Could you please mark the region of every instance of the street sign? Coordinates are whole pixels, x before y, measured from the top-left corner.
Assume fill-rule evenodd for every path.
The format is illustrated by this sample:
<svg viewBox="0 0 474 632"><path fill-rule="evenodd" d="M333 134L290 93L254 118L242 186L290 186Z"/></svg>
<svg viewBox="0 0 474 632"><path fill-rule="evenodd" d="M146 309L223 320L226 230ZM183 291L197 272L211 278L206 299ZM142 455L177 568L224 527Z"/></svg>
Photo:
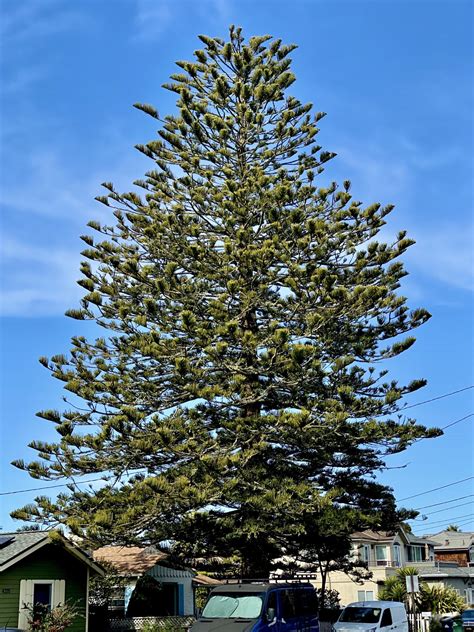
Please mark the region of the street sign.
<svg viewBox="0 0 474 632"><path fill-rule="evenodd" d="M416 575L407 575L406 578L406 587L407 593L414 593L419 592L419 577Z"/></svg>

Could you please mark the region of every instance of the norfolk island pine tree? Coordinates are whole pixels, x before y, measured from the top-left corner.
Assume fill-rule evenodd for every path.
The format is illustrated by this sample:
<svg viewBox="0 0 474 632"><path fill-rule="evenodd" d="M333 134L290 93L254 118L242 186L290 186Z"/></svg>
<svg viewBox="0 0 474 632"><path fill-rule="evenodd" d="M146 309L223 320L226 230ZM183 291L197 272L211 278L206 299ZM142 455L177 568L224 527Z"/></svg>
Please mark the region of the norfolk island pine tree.
<svg viewBox="0 0 474 632"><path fill-rule="evenodd" d="M37 414L56 425L58 442L32 441L38 460L13 462L34 477L49 480L104 474L104 485L96 490L73 487L53 500L41 497L11 515L44 525L62 525L95 544L173 541L175 550L188 558L218 555L227 557L246 576L268 575L272 559L291 550L317 548L327 533L328 515L341 530L341 546L348 552L348 532L365 526L392 527L409 514L397 511L391 490L375 481L374 472L384 465L384 456L404 450L414 440L440 434L399 415L400 399L425 385L423 378L403 385L387 377L386 361L408 349L415 342L411 332L430 318L425 309L410 310L398 290L405 271L399 258L413 242L402 231L390 245L375 240L393 206L364 205L351 197L349 181L318 188L318 177L333 154L316 145L317 124L325 115L286 93L294 80L289 55L295 48L269 36L243 38L241 29L231 27L229 41L200 35L204 49L195 51L195 61L176 62L180 69L164 87L177 94L177 113L162 117L151 105L135 105L161 123L157 139L136 147L150 159L151 169L133 192L121 193L105 182L106 195L96 198L110 209L111 225L89 222L96 235L85 235L80 285L87 291L79 307L66 313L77 320L94 320L105 334L94 340L73 336L70 354L40 360L72 395L70 410L45 410Z"/></svg>

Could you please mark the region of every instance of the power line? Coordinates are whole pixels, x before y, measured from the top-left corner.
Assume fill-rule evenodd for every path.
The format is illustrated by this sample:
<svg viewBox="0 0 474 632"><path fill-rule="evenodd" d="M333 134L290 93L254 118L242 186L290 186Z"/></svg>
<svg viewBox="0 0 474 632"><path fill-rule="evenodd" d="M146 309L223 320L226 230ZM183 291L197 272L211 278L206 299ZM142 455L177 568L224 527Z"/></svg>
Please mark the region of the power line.
<svg viewBox="0 0 474 632"><path fill-rule="evenodd" d="M461 422L471 417L474 417L474 413L469 413L463 417L455 420L440 428L440 430L444 430ZM427 437L422 437L420 438L416 439L411 443L416 443L427 439Z"/></svg>
<svg viewBox="0 0 474 632"><path fill-rule="evenodd" d="M446 518L432 522L425 523L425 526L434 526L441 525L446 523L450 523L455 520L460 520L466 518L472 518L474 515L474 513L468 513L470 514L465 514L460 516L450 517Z"/></svg>
<svg viewBox="0 0 474 632"><path fill-rule="evenodd" d="M89 479L85 481L73 481L66 483L46 486L26 489L8 491L6 492L0 492L0 496L13 495L13 494L24 493L28 492L45 490L50 489L62 487L66 487L72 485L80 485L98 481L102 481L106 480L102 477L99 478Z"/></svg>
<svg viewBox="0 0 474 632"><path fill-rule="evenodd" d="M474 413L471 413L467 415L448 424L442 427L441 426L441 430L444 430L466 419L474 416Z"/></svg>
<svg viewBox="0 0 474 632"><path fill-rule="evenodd" d="M467 525L473 522L473 518L470 518L465 520L459 521L456 522L456 526L460 526L459 527ZM417 528L416 535L425 534L426 534L426 530L425 529L421 530L421 524L419 528L417 525ZM434 526L434 529L440 529L441 525L437 526ZM449 521L447 521L443 524L448 524L449 526Z"/></svg>
<svg viewBox="0 0 474 632"><path fill-rule="evenodd" d="M435 488L422 492L400 499L398 499L398 503L399 502L424 495L432 492L435 491L459 484L460 483L468 481L474 479L474 476L471 476L464 479L459 480L442 486Z"/></svg>
<svg viewBox="0 0 474 632"><path fill-rule="evenodd" d="M420 507L416 508L415 509L415 510L419 510L428 508L442 505L457 501L458 500L463 500L467 498L470 498L474 496L474 494L470 494L465 496L459 497L449 500Z"/></svg>
<svg viewBox="0 0 474 632"><path fill-rule="evenodd" d="M400 412L415 407L422 405L448 397L468 390L474 388L474 384L461 389L435 397L430 399L412 404L404 407L400 409Z"/></svg>
<svg viewBox="0 0 474 632"><path fill-rule="evenodd" d="M468 503L463 503L455 505L431 512L430 512L426 515L431 516L435 514L447 511L450 511L451 509L469 505L470 507L472 504L472 502L466 502ZM426 521L426 516L425 518L421 518L411 519L410 520L419 522L422 521Z"/></svg>

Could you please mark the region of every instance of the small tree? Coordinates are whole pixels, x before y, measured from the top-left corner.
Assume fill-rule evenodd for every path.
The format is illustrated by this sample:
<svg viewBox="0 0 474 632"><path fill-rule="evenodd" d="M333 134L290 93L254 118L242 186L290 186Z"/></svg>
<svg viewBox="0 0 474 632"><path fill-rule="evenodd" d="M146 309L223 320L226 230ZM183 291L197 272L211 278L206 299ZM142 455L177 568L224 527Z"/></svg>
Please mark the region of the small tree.
<svg viewBox="0 0 474 632"><path fill-rule="evenodd" d="M43 604L37 604L27 607L28 613L28 632L65 632L73 623L78 618L83 617L76 605L66 603L55 607L51 609Z"/></svg>
<svg viewBox="0 0 474 632"><path fill-rule="evenodd" d="M443 586L430 586L424 582L420 582L419 586L420 590L415 596L415 605L419 611L428 611L434 614L442 614L448 612L455 612L464 610L466 606L462 598L452 588ZM412 567L407 567L398 570L396 576L389 578L385 581L384 585L379 591L379 599L393 601L398 601L407 602L406 577L410 575L418 575L417 569Z"/></svg>
<svg viewBox="0 0 474 632"><path fill-rule="evenodd" d="M195 61L178 61L179 70L164 87L177 95L177 113L162 117L151 105L136 105L160 123L159 138L137 147L152 163L145 177L135 183L141 189L122 194L105 182L107 195L97 198L110 209L112 224L89 223L96 236L86 235L81 285L87 292L78 308L67 312L72 319L95 321L105 334L92 341L75 335L70 356L60 354L40 361L71 394L71 407L63 412L48 409L37 414L56 426L58 442L32 441L39 458L32 463L14 462L36 478L49 479L104 473L104 485L99 489L71 489L53 501L43 497L12 515L49 525L60 523L93 542L157 542L171 538L188 557L229 554L238 558L237 571L248 576L268 576L272 559L308 537L303 527L327 508L352 508L359 526L389 527L405 516L396 514L392 494L372 480L387 455L402 451L415 440L439 434L399 414L401 398L425 385L423 378L401 384L387 377L386 362L410 348L416 339L409 333L431 317L425 309L410 310L398 289L406 273L399 259L413 242L401 231L390 244L375 240L394 206L364 205L350 194L351 183L317 182L325 164L335 155L317 145L318 124L325 115L287 93L295 80L289 55L295 48L269 36L243 38L241 30L231 27L228 41L201 35L203 49L195 51Z"/></svg>
<svg viewBox="0 0 474 632"><path fill-rule="evenodd" d="M129 577L123 575L119 575L112 565L101 560L100 563L105 570L105 575L93 575L90 580L89 587L89 603L94 606L104 608L108 607L118 591L122 591L130 581Z"/></svg>

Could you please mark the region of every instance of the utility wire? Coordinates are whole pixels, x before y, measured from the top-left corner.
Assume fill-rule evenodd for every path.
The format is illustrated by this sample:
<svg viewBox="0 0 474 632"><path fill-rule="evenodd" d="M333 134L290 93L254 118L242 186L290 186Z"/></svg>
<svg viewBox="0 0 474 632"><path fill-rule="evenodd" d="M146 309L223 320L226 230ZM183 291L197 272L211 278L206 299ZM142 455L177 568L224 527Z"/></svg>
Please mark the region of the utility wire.
<svg viewBox="0 0 474 632"><path fill-rule="evenodd" d="M410 520L418 522L422 521L426 521L427 517L439 513L447 511L450 511L451 509L460 507L465 506L472 506L472 500L471 502L463 503L455 505L431 512L429 512L425 518L421 518L411 519Z"/></svg>
<svg viewBox="0 0 474 632"><path fill-rule="evenodd" d="M469 413L463 417L455 420L440 428L440 430L444 430L461 422L471 417L474 417L474 413ZM420 438L416 439L411 443L416 443L427 439L427 437L422 437Z"/></svg>
<svg viewBox="0 0 474 632"><path fill-rule="evenodd" d="M474 413L471 413L467 415L448 424L442 427L441 426L441 430L444 430L466 419L474 416Z"/></svg>
<svg viewBox="0 0 474 632"><path fill-rule="evenodd" d="M474 479L474 476L471 476L464 479L459 480L442 486L435 488L422 492L400 499L398 499L398 502L404 501L413 498L417 497L442 489L444 489L451 486Z"/></svg>
<svg viewBox="0 0 474 632"><path fill-rule="evenodd" d="M405 410L422 405L435 401L446 398L451 396L474 388L474 384L461 389L435 397L430 399L412 404L404 407L399 410L399 412L403 412Z"/></svg>
<svg viewBox="0 0 474 632"><path fill-rule="evenodd" d="M414 508L415 510L419 510L429 508L446 504L457 501L458 500L463 500L467 498L473 498L474 494L470 494L465 496L455 498L450 500L444 501L437 503L432 504L425 506Z"/></svg>
<svg viewBox="0 0 474 632"><path fill-rule="evenodd" d="M473 522L473 518L470 518L465 520L459 521L456 524L456 526L460 526L458 527L464 526ZM416 531L415 535L427 534L425 529L421 530L421 525L418 527L417 525L417 533ZM435 526L432 528L436 529L440 529L442 527L440 526ZM443 524L449 524L449 521L447 521Z"/></svg>
<svg viewBox="0 0 474 632"><path fill-rule="evenodd" d="M460 516L450 517L432 522L425 523L425 526L432 526L441 525L446 523L450 523L455 520L460 520L466 518L472 518L474 515L474 513L468 513L470 514L465 514Z"/></svg>
<svg viewBox="0 0 474 632"><path fill-rule="evenodd" d="M86 484L90 482L94 482L105 479L101 478L96 478L94 479L89 479L85 481L71 482L43 487L31 488L4 492L0 492L0 496L10 495L35 491L39 491L56 488L66 487L72 484L77 485ZM474 388L474 384L466 387L423 401L419 402L403 407L399 412L418 406L442 399ZM474 413L470 413L464 417L454 421L441 428L443 430L460 422L474 415ZM423 494L416 494L418 495L408 497L400 500L400 501L409 499ZM463 479L467 481L471 479ZM443 489L441 487L435 489ZM456 484L455 482L450 485Z"/></svg>
<svg viewBox="0 0 474 632"><path fill-rule="evenodd" d="M89 479L85 481L71 481L67 483L58 484L41 487L9 491L5 492L0 492L0 496L13 495L13 494L24 493L34 491L38 491L68 486L73 485L81 485L96 481L105 480L102 476L99 478Z"/></svg>

